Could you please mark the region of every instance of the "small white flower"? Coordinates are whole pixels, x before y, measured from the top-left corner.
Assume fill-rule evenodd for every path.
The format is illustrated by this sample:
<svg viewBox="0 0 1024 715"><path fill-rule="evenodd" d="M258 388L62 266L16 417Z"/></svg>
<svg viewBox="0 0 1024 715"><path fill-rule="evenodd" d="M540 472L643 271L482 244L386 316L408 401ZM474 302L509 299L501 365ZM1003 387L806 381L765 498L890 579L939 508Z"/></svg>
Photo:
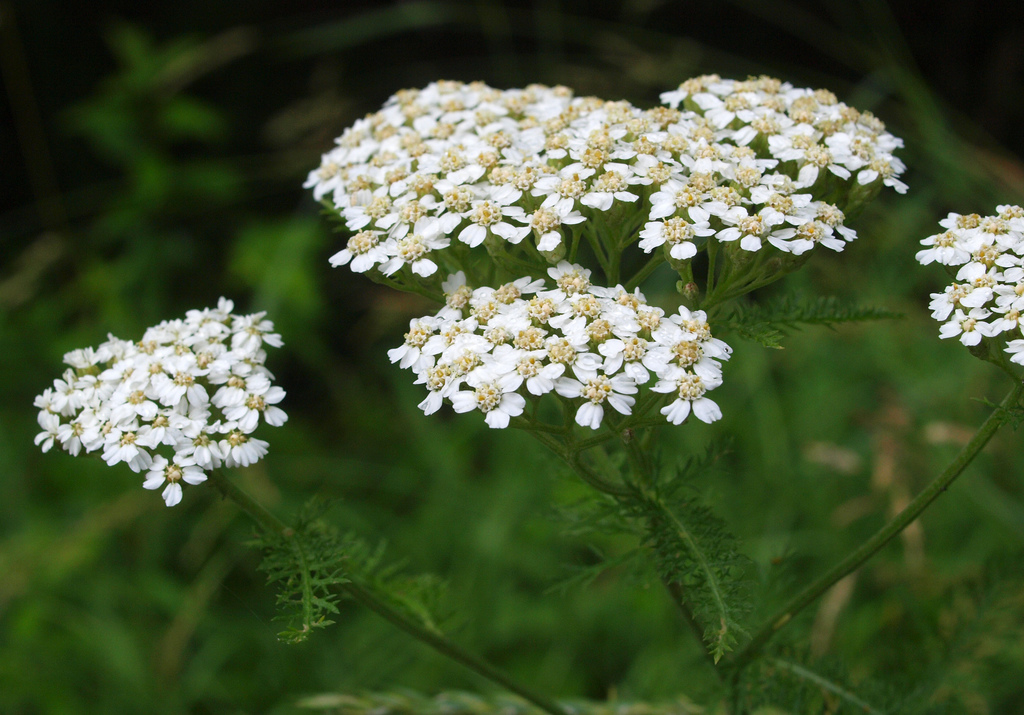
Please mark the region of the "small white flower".
<svg viewBox="0 0 1024 715"><path fill-rule="evenodd" d="M688 210L690 220L680 217L673 217L663 221L653 221L646 224L644 229L639 234L642 240L637 245L648 254L655 248L665 244L669 245L669 253L674 259L683 260L693 257L698 252L693 238L714 235L716 231L710 227L708 212L698 207L693 207Z"/></svg>
<svg viewBox="0 0 1024 715"><path fill-rule="evenodd" d="M981 341L983 334L979 328L979 323L989 316L990 312L981 308L973 308L969 313L965 313L960 309L956 309L951 319L940 327L940 338L944 339L959 336L962 344L968 347L978 345Z"/></svg>
<svg viewBox="0 0 1024 715"><path fill-rule="evenodd" d="M673 424L677 425L685 421L691 411L700 420L709 424L721 418L722 414L717 404L705 396L706 392L721 385L721 376L696 365L693 373L679 367L673 367L663 375L657 384L651 388L653 392L670 393L676 392L678 398L659 411Z"/></svg>
<svg viewBox="0 0 1024 715"><path fill-rule="evenodd" d="M602 211L608 211L616 201L631 203L639 200L639 195L630 190L631 186L649 184L650 180L635 173L630 165L619 163L611 162L604 164L604 172L594 180L588 192L581 197L580 202L584 205Z"/></svg>
<svg viewBox="0 0 1024 715"><path fill-rule="evenodd" d="M152 462L152 455L146 450L139 447L136 443L137 433L136 435L137 425L133 424L122 426L113 426L104 438L104 451L102 456L105 462L110 466L124 461L133 471L138 472L149 467Z"/></svg>
<svg viewBox="0 0 1024 715"><path fill-rule="evenodd" d="M284 390L277 386L269 386L261 389L261 393L249 393L244 403L224 408L224 416L229 420L237 422L239 430L247 434L255 430L258 425L260 414L265 422L273 426L282 426L287 420L287 415L275 405L282 401L285 395Z"/></svg>
<svg viewBox="0 0 1024 715"><path fill-rule="evenodd" d="M175 457L171 462L162 456L157 456L153 461L143 485L146 489L154 490L165 486L162 496L167 506L172 507L180 503L182 496L181 482L196 485L206 481L206 475L193 459Z"/></svg>
<svg viewBox="0 0 1024 715"><path fill-rule="evenodd" d="M575 420L578 424L595 430L599 428L604 416L604 404L606 403L621 414L629 415L636 400L629 395L636 394L637 388L632 379L624 374L610 378L606 375L595 375L583 382L571 378L561 377L555 384L556 393L564 397L585 399L576 412Z"/></svg>
<svg viewBox="0 0 1024 715"><path fill-rule="evenodd" d="M581 265L573 264L563 260L553 267L548 268L548 274L555 282L560 293L555 294L563 299L570 296L586 292L591 287L590 279L591 271Z"/></svg>
<svg viewBox="0 0 1024 715"><path fill-rule="evenodd" d="M930 317L942 321L946 320L953 310L962 304L962 300L969 295L973 288L970 284L962 284L954 283L946 287L944 292L940 294L931 294L931 300L929 304L929 308L932 312Z"/></svg>
<svg viewBox="0 0 1024 715"><path fill-rule="evenodd" d="M351 268L354 272L363 273L382 263L386 262L389 258L381 239L384 232L365 230L355 234L348 240L345 248L330 257L329 261L331 265L336 267L351 263Z"/></svg>
<svg viewBox="0 0 1024 715"><path fill-rule="evenodd" d="M485 420L490 428L504 428L508 426L511 417L521 415L525 407L525 399L514 391L522 382L522 377L512 372L497 379L484 381L477 379L470 382L471 390L456 392L450 396L454 411L461 413L477 409L485 413Z"/></svg>
<svg viewBox="0 0 1024 715"><path fill-rule="evenodd" d="M505 219L511 218L521 223L525 222L523 208L503 204L500 200L489 199L476 201L467 215L469 223L458 235L458 239L472 248L481 244L489 233L500 237L512 244L518 244L530 231L529 226L517 226L510 223Z"/></svg>
<svg viewBox="0 0 1024 715"><path fill-rule="evenodd" d="M43 411L38 416L38 422L43 431L36 435L34 441L35 445L40 446L43 453L48 452L59 438L60 418L58 415L51 412Z"/></svg>
<svg viewBox="0 0 1024 715"><path fill-rule="evenodd" d="M1015 339L1017 340L1012 340L1007 343L1006 352L1011 354L1010 361L1015 363L1024 365L1024 339Z"/></svg>
<svg viewBox="0 0 1024 715"><path fill-rule="evenodd" d="M413 273L425 277L432 275L437 269L437 264L427 257L430 252L448 247L450 240L442 233L440 222L432 218L421 218L416 222L410 234L408 224L402 224L399 229L388 242L390 259L379 267L384 275L391 276L406 265L410 266Z"/></svg>
<svg viewBox="0 0 1024 715"><path fill-rule="evenodd" d="M577 211L570 211L564 214L557 207L542 207L524 218L525 222L532 228L537 237L537 249L544 252L553 251L563 242L563 235L560 226L582 223L586 219Z"/></svg>
<svg viewBox="0 0 1024 715"><path fill-rule="evenodd" d="M923 265L928 265L934 261L944 265L959 265L969 260L970 252L965 250L961 242L961 238L955 231L949 230L934 235L922 240L920 244L930 247L915 254L916 260Z"/></svg>
<svg viewBox="0 0 1024 715"><path fill-rule="evenodd" d="M269 446L266 441L250 437L239 429L234 429L229 432L227 437L219 442L220 450L224 455L224 464L229 467L245 467L255 463L265 456Z"/></svg>
<svg viewBox="0 0 1024 715"><path fill-rule="evenodd" d="M749 214L746 208L738 206L727 210L720 218L728 227L718 232L716 238L724 243L740 239L740 246L743 250L755 252L762 248L762 240L766 240L778 249L790 252L788 241L797 234L794 228L775 228L785 223L785 216L776 210L769 207L763 208L755 214Z"/></svg>
<svg viewBox="0 0 1024 715"><path fill-rule="evenodd" d="M425 360L422 354L422 349L436 332L438 324L435 318L424 318L411 320L409 330L405 335L405 341L403 345L388 351L388 356L392 363L398 362L402 368L409 368L417 372L425 367L429 359Z"/></svg>

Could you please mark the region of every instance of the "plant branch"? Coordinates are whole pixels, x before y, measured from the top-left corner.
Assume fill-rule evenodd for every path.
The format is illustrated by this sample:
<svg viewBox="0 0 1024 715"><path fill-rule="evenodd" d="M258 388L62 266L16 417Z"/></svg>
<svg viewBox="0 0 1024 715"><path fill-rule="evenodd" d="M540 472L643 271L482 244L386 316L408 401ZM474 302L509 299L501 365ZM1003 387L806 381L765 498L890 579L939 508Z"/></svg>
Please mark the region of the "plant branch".
<svg viewBox="0 0 1024 715"><path fill-rule="evenodd" d="M566 710L550 699L534 692L513 680L498 669L448 640L443 636L420 625L376 596L373 592L352 580L339 586L351 597L402 630L431 647L436 651L459 663L487 679L519 695L551 715L569 715ZM260 527L286 538L295 537L295 530L282 521L237 486L220 471L213 469L210 473L210 480L223 496L230 499L255 520Z"/></svg>
<svg viewBox="0 0 1024 715"><path fill-rule="evenodd" d="M356 583L350 582L343 587L357 601L415 638L425 643L438 652L459 663L480 675L519 695L551 715L569 715L567 711L553 701L524 687L496 668L438 634L415 623Z"/></svg>
<svg viewBox="0 0 1024 715"><path fill-rule="evenodd" d="M798 594L763 624L748 643L733 658L729 666L739 669L748 664L760 651L774 634L792 620L794 616L824 593L842 578L858 568L900 533L924 511L939 495L943 493L974 459L996 432L1004 420L1004 409L1016 405L1024 391L1024 383L1018 382L999 406L989 416L949 466L894 518L839 563Z"/></svg>
<svg viewBox="0 0 1024 715"><path fill-rule="evenodd" d="M640 286L664 261L664 257L659 250L649 259L625 285L626 291L631 291Z"/></svg>

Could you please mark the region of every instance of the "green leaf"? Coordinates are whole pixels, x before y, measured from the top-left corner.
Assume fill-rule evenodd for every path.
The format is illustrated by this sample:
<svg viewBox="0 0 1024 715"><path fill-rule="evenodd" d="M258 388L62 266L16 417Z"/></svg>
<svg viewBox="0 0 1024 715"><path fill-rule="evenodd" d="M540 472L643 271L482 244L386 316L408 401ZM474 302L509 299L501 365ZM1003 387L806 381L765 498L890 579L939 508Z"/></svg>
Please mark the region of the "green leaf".
<svg viewBox="0 0 1024 715"><path fill-rule="evenodd" d="M251 543L264 551L264 557L259 569L268 573L268 583L279 583L277 604L281 612L275 619L288 621L288 627L278 635L281 639L291 644L306 640L313 630L330 625L329 615L338 613L337 602L339 598L336 588L349 580L346 571L346 554L349 550L346 537L342 537L320 519L327 506L319 500L311 500L300 512L293 535L266 533Z"/></svg>
<svg viewBox="0 0 1024 715"><path fill-rule="evenodd" d="M715 662L734 647L739 636L747 633L739 618L752 607L747 570L749 560L738 552L736 540L710 508L700 503L689 484L693 477L711 468L721 452L711 449L704 457L689 460L673 471L671 480L662 479L652 487L640 489L624 501L632 516L642 521L644 542L651 548L659 575L666 584L675 587L685 609L692 615Z"/></svg>
<svg viewBox="0 0 1024 715"><path fill-rule="evenodd" d="M819 325L830 327L843 323L885 320L903 318L902 314L877 307L849 305L834 297L820 297L810 300L804 300L791 296L784 296L761 303L739 304L726 316L715 321L715 325L732 331L742 338L757 342L768 348L781 349L781 341L787 331L810 325Z"/></svg>
<svg viewBox="0 0 1024 715"><path fill-rule="evenodd" d="M450 619L451 614L441 608L446 591L446 583L439 577L433 574L408 575L402 572L403 563L384 563L385 544L381 543L371 548L364 542L353 538L349 541L346 557L346 566L352 579L407 617L440 636L442 624Z"/></svg>
<svg viewBox="0 0 1024 715"><path fill-rule="evenodd" d="M798 663L780 658L770 658L766 661L771 665L788 672L797 678L836 696L841 700L855 707L857 711L873 715L885 715L882 711L874 707L858 696L848 688L828 677Z"/></svg>

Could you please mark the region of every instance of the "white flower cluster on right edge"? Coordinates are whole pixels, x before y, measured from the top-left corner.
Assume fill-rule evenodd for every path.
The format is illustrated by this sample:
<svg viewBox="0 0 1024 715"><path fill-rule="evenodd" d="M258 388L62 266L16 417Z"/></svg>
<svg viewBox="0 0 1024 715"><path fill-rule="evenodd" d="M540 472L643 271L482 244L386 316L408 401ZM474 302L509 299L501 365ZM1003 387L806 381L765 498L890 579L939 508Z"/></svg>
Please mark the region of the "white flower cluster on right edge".
<svg viewBox="0 0 1024 715"><path fill-rule="evenodd" d="M1024 343L1020 325L1021 313L1024 309L1024 209L1015 205L999 205L995 216L964 215L951 213L939 224L946 230L920 241L926 248L916 254L917 261L925 265L935 262L951 267L958 267L954 281L941 293L932 294L930 306L932 317L943 323L940 329L940 338L958 337L961 343L969 347L978 345L983 338L1008 337L1005 349L1013 363L1024 364Z"/></svg>
<svg viewBox="0 0 1024 715"><path fill-rule="evenodd" d="M610 288L590 285L590 270L564 261L547 270L556 287L525 277L495 288L466 286L463 273L451 275L445 283L446 305L435 315L412 320L403 345L388 352L391 360L415 372L430 393L419 405L427 415L436 412L447 398L456 412L482 411L490 428L503 428L524 411L527 394L536 397L552 392L580 402L574 418L580 426L598 429L610 408L623 415L630 415L639 386L656 379L651 391L676 394L676 399L660 411L673 424L681 424L691 412L707 424L722 417L718 405L705 395L722 383L720 361L728 359L732 350L722 341L713 337L703 312L680 307L678 313L667 317L662 309L648 305L638 289L630 293L621 286Z"/></svg>
<svg viewBox="0 0 1024 715"><path fill-rule="evenodd" d="M273 376L265 366L264 344L279 348L283 343L264 313L233 315L233 302L221 298L216 309L190 310L183 320L165 321L147 330L141 340L135 343L110 336L99 348L78 349L63 356L69 369L35 400L41 429L35 440L45 453L56 444L73 456L99 451L108 466L123 462L136 472L147 471L144 488L160 490L167 506L175 506L182 499L182 482L195 485L206 481L206 471L223 466L249 466L267 454L268 442L250 436L261 421L279 427L288 417L277 405L285 396L284 390L272 384Z"/></svg>

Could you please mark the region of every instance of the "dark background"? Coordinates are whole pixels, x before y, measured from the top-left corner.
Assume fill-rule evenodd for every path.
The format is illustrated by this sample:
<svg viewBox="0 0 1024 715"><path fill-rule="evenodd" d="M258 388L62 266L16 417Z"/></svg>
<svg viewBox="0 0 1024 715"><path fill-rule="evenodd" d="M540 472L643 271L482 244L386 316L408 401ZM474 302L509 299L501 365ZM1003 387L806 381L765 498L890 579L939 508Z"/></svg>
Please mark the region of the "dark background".
<svg viewBox="0 0 1024 715"><path fill-rule="evenodd" d="M771 73L798 86L828 87L848 104L875 112L906 144L908 196L885 195L857 220L860 239L841 255L819 256L773 292L836 295L904 313L901 321L797 333L777 352L738 342L720 392L725 419L713 428L688 424L673 434L669 451L686 456L729 434L734 444L726 469L694 486L741 539L761 588L751 624L873 531L947 462L1005 389L999 376L956 343L941 342L924 306L947 278L912 262L919 243L948 211L988 213L999 203L1024 203L1024 25L1021 6L997 3L769 2L343 2L82 3L0 2L4 100L0 105L0 450L0 711L15 713L291 712L305 693L490 688L359 609L345 606L338 624L301 647L277 643L272 595L244 544L251 528L205 489L188 489L183 504L168 511L132 472L34 449L34 397L59 374L64 351L101 342L108 332L130 339L149 325L230 295L241 311L267 310L287 343L269 362L288 394L289 424L270 435L270 458L239 476L249 490L286 515L314 492L338 499L331 520L389 548L413 572L438 572L451 586L455 638L555 697L667 701L682 693L697 703L715 704L719 687L665 597L645 576L616 571L590 587L549 592L573 567L593 561L590 540L570 535L558 510L586 493L522 435L491 432L469 416L423 417L415 408L421 393L385 360L410 318L433 309L326 263L340 244L301 183L344 128L398 90L442 78L485 81L500 88L543 82L647 106L688 77L714 71L728 78ZM914 692L936 712L1009 712L1024 698L1020 551L1024 545L1024 460L1009 429L922 522L792 627L783 646L834 665L843 680L883 697ZM610 536L596 545L613 557L633 544Z"/></svg>

